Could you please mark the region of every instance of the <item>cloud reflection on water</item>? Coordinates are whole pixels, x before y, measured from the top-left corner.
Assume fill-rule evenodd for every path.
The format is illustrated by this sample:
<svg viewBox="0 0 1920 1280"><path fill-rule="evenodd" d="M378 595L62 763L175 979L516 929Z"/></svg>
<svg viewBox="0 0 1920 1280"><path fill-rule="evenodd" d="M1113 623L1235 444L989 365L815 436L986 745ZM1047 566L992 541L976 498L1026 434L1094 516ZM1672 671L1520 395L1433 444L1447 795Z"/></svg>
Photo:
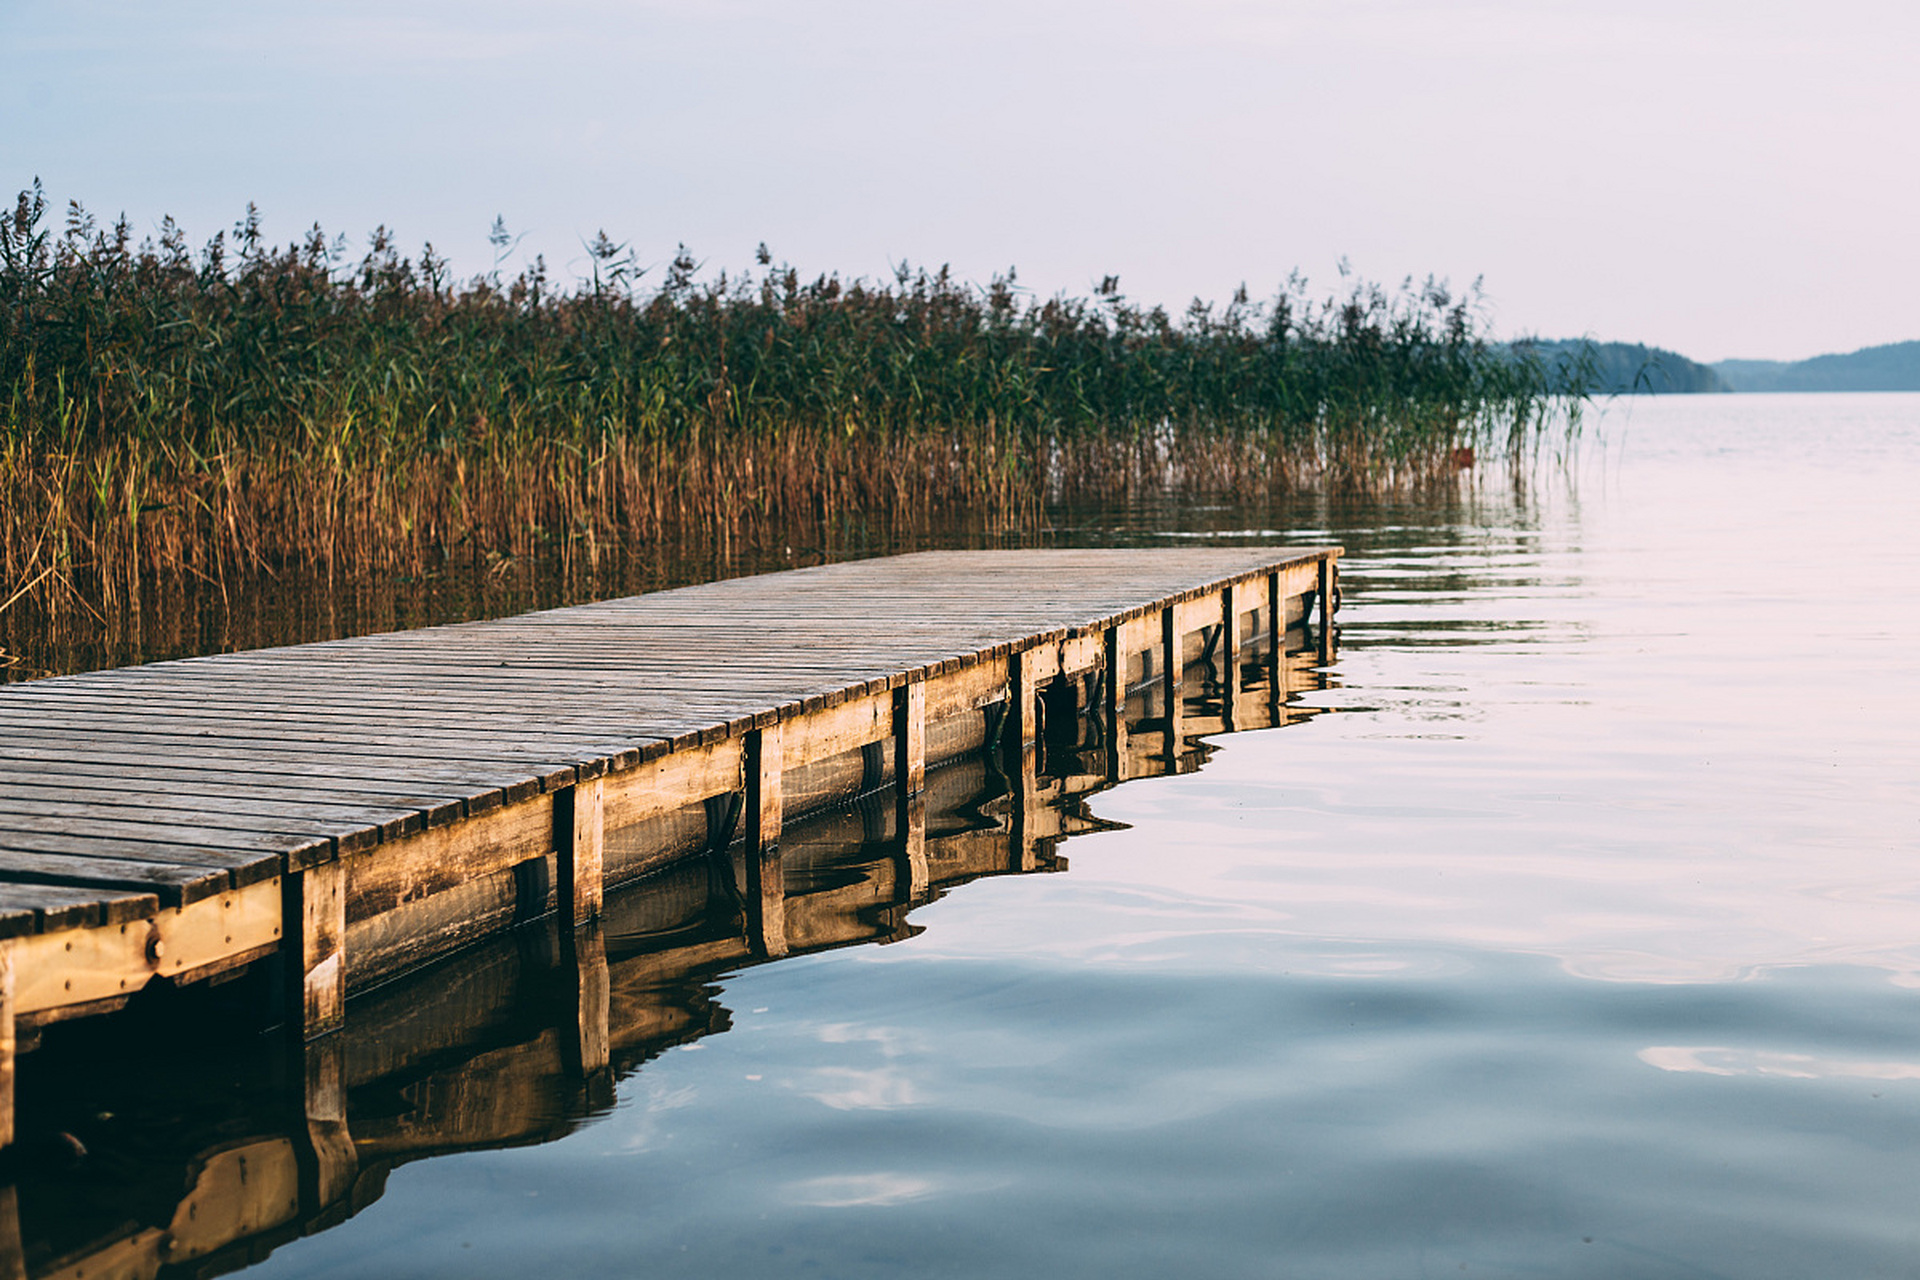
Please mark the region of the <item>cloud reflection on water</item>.
<svg viewBox="0 0 1920 1280"><path fill-rule="evenodd" d="M1842 1078L1892 1081L1920 1079L1920 1062L1851 1060L1818 1057L1813 1055L1722 1046L1668 1046L1649 1046L1637 1055L1642 1061L1663 1071L1700 1073L1719 1076L1755 1075L1809 1080Z"/></svg>
<svg viewBox="0 0 1920 1280"><path fill-rule="evenodd" d="M820 1208L878 1207L902 1204L927 1198L940 1190L934 1180L893 1172L876 1172L867 1174L828 1176L808 1179L787 1185L787 1196L793 1203Z"/></svg>

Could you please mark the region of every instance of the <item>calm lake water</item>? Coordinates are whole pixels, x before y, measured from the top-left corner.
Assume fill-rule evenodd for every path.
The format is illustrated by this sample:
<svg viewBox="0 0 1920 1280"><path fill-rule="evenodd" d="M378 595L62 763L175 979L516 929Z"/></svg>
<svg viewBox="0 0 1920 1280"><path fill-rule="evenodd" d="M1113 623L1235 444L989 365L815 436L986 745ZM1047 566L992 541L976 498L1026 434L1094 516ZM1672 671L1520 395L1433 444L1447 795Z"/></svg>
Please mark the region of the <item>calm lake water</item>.
<svg viewBox="0 0 1920 1280"><path fill-rule="evenodd" d="M332 1230L282 1245L249 1276L1049 1276L1910 1276L1920 1272L1920 596L1920 395L1646 398L1591 419L1578 467L1462 504L1337 504L1268 513L1210 510L1063 517L1062 540L1112 543L1202 536L1346 545L1341 648L1328 688L1300 696L1327 712L1285 728L1223 737L1202 772L1130 783L1093 798L1094 814L1126 826L1069 841L1070 871L979 880L912 914L917 936L723 974L710 989L725 1026L643 1064L605 1110L561 1142L444 1156L398 1168L378 1200Z"/></svg>

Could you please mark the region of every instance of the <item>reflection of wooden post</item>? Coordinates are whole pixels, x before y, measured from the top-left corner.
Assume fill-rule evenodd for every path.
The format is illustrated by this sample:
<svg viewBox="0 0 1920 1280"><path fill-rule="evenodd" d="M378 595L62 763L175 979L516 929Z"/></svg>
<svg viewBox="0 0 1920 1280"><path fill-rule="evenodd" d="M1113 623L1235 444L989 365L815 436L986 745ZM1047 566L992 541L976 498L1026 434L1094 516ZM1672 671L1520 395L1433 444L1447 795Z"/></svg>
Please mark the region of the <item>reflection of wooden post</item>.
<svg viewBox="0 0 1920 1280"><path fill-rule="evenodd" d="M747 829L745 854L749 884L749 896L755 947L768 958L787 954L784 877L779 848L783 809L782 776L783 736L780 724L747 733L745 747Z"/></svg>
<svg viewBox="0 0 1920 1280"><path fill-rule="evenodd" d="M1335 564L1331 556L1325 556L1318 561L1318 585L1317 589L1319 618L1318 636L1319 658L1323 664L1331 662L1335 655L1333 631L1334 595L1336 588L1336 577Z"/></svg>
<svg viewBox="0 0 1920 1280"><path fill-rule="evenodd" d="M610 1061L610 976L602 927L597 919L578 924L567 939L566 959L571 966L575 1004L574 1065L583 1076L590 1077L607 1069Z"/></svg>
<svg viewBox="0 0 1920 1280"><path fill-rule="evenodd" d="M1268 574L1267 597L1269 704L1272 725L1278 726L1283 723L1283 708L1288 695L1288 672L1286 636L1287 630L1280 574Z"/></svg>
<svg viewBox="0 0 1920 1280"><path fill-rule="evenodd" d="M558 865L560 913L563 929L599 918L603 904L604 882L604 780L596 777L555 793L555 845Z"/></svg>
<svg viewBox="0 0 1920 1280"><path fill-rule="evenodd" d="M294 1045L300 1057L304 1084L306 1147L300 1154L302 1213L310 1217L347 1199L357 1173L357 1155L348 1126L344 1079L344 1038L335 1035L316 1042Z"/></svg>
<svg viewBox="0 0 1920 1280"><path fill-rule="evenodd" d="M1104 637L1104 655L1107 691L1106 722L1109 758L1109 777L1115 783L1126 780L1129 723L1127 714L1128 672L1127 668L1130 655L1125 649L1122 637L1126 628L1124 623L1118 623L1108 628Z"/></svg>
<svg viewBox="0 0 1920 1280"><path fill-rule="evenodd" d="M14 1185L9 1184L0 1188L0 1280L28 1280L29 1275L19 1221L17 1191Z"/></svg>
<svg viewBox="0 0 1920 1280"><path fill-rule="evenodd" d="M1166 710L1166 756L1169 774L1176 772L1180 750L1181 684L1183 661L1182 640L1177 622L1177 606L1169 605L1162 610L1162 671L1163 698Z"/></svg>
<svg viewBox="0 0 1920 1280"><path fill-rule="evenodd" d="M15 1137L15 1069L16 1045L15 1008L15 972L11 945L0 941L0 1150L12 1145Z"/></svg>
<svg viewBox="0 0 1920 1280"><path fill-rule="evenodd" d="M916 903L927 895L930 885L930 873L926 850L927 808L925 793L904 800L897 812L897 829L901 852L901 887L897 896L902 903Z"/></svg>
<svg viewBox="0 0 1920 1280"><path fill-rule="evenodd" d="M923 681L914 681L894 689L893 732L897 829L906 884L905 901L913 903L925 895L928 885L928 870L925 847L925 755L926 687Z"/></svg>
<svg viewBox="0 0 1920 1280"><path fill-rule="evenodd" d="M1230 583L1222 588L1221 597L1222 624L1221 641L1217 647L1221 666L1223 716L1226 729L1233 730L1245 727L1239 712L1239 623L1238 594L1234 585Z"/></svg>
<svg viewBox="0 0 1920 1280"><path fill-rule="evenodd" d="M289 958L289 977L295 986L291 1008L299 1031L309 1039L337 1029L344 1020L345 967L344 958L346 874L344 863L337 859L283 877L283 945Z"/></svg>
<svg viewBox="0 0 1920 1280"><path fill-rule="evenodd" d="M1037 765L1037 751L1030 749L1022 749L1017 776L1010 777L1012 808L1009 825L1009 869L1017 873L1036 870L1039 866L1035 835L1038 813L1041 803Z"/></svg>

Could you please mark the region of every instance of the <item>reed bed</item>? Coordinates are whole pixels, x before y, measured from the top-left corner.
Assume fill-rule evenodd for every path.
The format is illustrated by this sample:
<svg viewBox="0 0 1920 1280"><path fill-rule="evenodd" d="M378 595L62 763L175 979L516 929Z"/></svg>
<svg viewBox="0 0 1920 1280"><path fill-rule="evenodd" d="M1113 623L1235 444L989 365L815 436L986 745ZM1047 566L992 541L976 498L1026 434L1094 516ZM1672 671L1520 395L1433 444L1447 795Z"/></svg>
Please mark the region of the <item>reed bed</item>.
<svg viewBox="0 0 1920 1280"><path fill-rule="evenodd" d="M430 245L408 258L382 229L358 257L319 229L285 247L265 242L256 212L194 251L173 221L136 247L125 220L103 229L76 203L56 227L37 183L0 222L0 613L30 605L35 617L137 613L157 577L227 587L279 574L358 582L541 561L571 568L666 548L780 544L853 520L900 530L954 517L1019 528L1052 503L1180 493L1252 496L1314 488L1387 488L1453 481L1466 462L1525 457L1569 417L1537 365L1489 346L1473 292L1457 297L1434 281L1390 291L1360 281L1318 300L1296 276L1266 305L1240 292L1222 308L1197 303L1180 316L1130 302L1110 278L1087 298L1027 296L1010 273L982 288L906 266L885 282L802 276L764 251L744 274L706 277L684 249L654 278L604 234L591 247L587 277L556 286L544 262L456 283Z"/></svg>

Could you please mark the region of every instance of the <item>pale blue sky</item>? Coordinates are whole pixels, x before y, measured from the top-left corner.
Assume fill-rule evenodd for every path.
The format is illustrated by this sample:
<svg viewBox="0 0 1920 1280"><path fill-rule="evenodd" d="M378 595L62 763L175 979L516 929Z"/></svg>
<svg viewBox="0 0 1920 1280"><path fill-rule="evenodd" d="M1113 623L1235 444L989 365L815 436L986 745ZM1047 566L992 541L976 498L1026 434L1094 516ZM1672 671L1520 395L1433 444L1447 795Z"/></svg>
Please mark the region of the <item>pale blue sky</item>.
<svg viewBox="0 0 1920 1280"><path fill-rule="evenodd" d="M745 266L760 239L803 269L878 275L903 257L983 279L1012 263L1033 289L1082 291L1111 271L1133 297L1180 305L1195 293L1223 299L1241 279L1264 295L1296 267L1328 286L1343 255L1365 276L1484 276L1498 329L1657 342L1697 357L1793 357L1919 337L1920 235L1920 6L1883 0L1783 2L1252 0L981 0L656 3L271 3L0 0L0 179L13 191L32 180L149 232L170 211L202 240L257 200L276 240L317 221L356 240L384 221L411 251L430 238L464 275L489 266L486 230L497 213L564 273L581 268L583 242L602 226L657 265L683 240L711 266Z"/></svg>

